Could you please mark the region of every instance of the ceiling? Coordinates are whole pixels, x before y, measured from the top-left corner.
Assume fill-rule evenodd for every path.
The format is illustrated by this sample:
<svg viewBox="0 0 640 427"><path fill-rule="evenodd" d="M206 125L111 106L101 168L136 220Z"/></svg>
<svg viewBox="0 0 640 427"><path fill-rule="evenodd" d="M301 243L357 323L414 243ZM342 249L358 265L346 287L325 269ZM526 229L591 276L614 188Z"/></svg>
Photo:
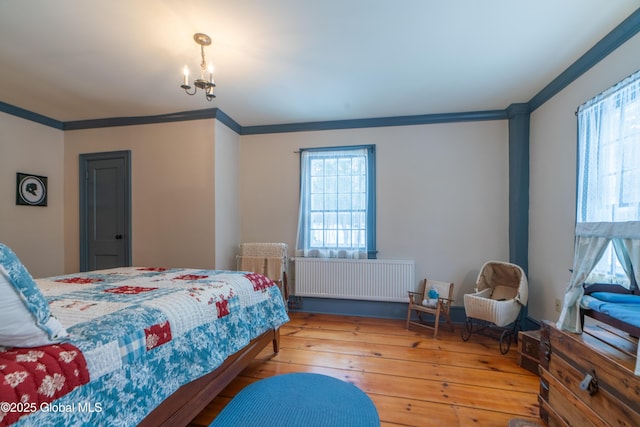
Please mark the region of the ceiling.
<svg viewBox="0 0 640 427"><path fill-rule="evenodd" d="M503 0L215 0L0 0L0 101L62 122L103 118L157 115L218 107L242 126L492 110L530 99L640 6L640 0L547 0L525 1ZM215 67L216 99L208 103L202 93L189 97L179 88L185 63L194 71L199 67L199 46L192 40L195 32L207 33L214 42L204 51Z"/></svg>

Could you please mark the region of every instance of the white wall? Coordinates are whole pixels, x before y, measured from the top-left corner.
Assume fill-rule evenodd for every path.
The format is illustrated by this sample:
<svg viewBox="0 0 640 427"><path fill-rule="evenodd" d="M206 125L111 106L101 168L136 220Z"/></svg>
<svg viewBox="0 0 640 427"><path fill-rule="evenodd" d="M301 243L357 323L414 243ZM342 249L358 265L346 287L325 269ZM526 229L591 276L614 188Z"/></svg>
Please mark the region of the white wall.
<svg viewBox="0 0 640 427"><path fill-rule="evenodd" d="M235 258L240 240L240 226L238 192L239 183L238 182L239 152L240 136L220 122L216 120L215 125L215 207L214 211L215 219L215 269L236 269L236 262Z"/></svg>
<svg viewBox="0 0 640 427"><path fill-rule="evenodd" d="M63 131L46 126L8 114L0 113L0 242L10 246L34 277L42 277L62 274L64 269L64 214L65 208L63 200L64 191L63 160ZM16 206L16 172L24 172L48 177L47 207Z"/></svg>
<svg viewBox="0 0 640 427"><path fill-rule="evenodd" d="M416 261L416 286L423 277L453 281L456 285L456 305L462 305L462 294L472 291L478 271L484 262L491 259L508 260L508 121L481 122L270 134L242 136L240 156L240 195L241 241L286 242L291 256L295 245L299 194L299 155L293 152L306 147L376 144L377 178L377 246L379 259L412 259Z"/></svg>
<svg viewBox="0 0 640 427"><path fill-rule="evenodd" d="M562 299L570 276L569 270L572 266L575 218L576 187L577 125L575 113L579 105L623 79L640 68L640 35L636 35L606 58L534 112L531 117L530 153L531 157L529 265L530 300L529 305L529 316L538 319L557 320L559 314L555 309L555 299Z"/></svg>
<svg viewBox="0 0 640 427"><path fill-rule="evenodd" d="M84 153L124 150L131 150L132 188L132 260L134 265L147 266L214 268L215 258L214 199L214 120L203 120L70 131L65 132L65 231L66 253L65 272L76 272L79 267L78 164L79 154Z"/></svg>

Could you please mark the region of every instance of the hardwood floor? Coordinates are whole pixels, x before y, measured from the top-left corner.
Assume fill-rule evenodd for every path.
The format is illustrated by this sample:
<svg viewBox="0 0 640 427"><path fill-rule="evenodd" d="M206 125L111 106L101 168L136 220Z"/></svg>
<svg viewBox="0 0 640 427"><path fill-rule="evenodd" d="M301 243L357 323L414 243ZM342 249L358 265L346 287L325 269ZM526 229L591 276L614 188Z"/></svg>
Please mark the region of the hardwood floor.
<svg viewBox="0 0 640 427"><path fill-rule="evenodd" d="M454 333L442 329L437 340L427 332L407 331L404 327L404 321L301 313L290 313L291 321L281 328L280 353L273 355L270 346L193 420L191 427L207 426L230 400L246 385L263 378L291 372L310 372L324 374L353 383L367 393L376 406L383 426L507 426L511 418L523 418L539 423L537 396L539 385L537 376L517 365L517 346L513 344L509 353L501 356L497 339L474 334L468 342L461 341L459 326Z"/></svg>

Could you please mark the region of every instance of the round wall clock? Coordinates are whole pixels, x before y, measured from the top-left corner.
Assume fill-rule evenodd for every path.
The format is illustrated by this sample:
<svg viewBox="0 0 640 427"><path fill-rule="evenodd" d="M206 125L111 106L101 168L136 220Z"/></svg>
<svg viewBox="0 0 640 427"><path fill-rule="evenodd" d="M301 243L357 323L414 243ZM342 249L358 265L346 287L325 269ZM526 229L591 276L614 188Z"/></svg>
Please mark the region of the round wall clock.
<svg viewBox="0 0 640 427"><path fill-rule="evenodd" d="M18 205L47 206L47 177L32 175L31 174L17 173L17 187L16 202Z"/></svg>

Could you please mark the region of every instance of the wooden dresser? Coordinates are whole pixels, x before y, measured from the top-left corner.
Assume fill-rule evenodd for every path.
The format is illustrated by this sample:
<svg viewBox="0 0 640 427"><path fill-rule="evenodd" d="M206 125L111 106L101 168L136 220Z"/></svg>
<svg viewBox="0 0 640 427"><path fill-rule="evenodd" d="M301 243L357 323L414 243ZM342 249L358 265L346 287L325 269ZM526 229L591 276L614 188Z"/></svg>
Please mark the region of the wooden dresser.
<svg viewBox="0 0 640 427"><path fill-rule="evenodd" d="M586 324L584 334L573 334L558 330L551 322L543 322L541 331L540 352L540 368L541 382L539 398L541 418L550 426L640 426L640 377L634 375L636 355L638 340L610 326L596 322Z"/></svg>

